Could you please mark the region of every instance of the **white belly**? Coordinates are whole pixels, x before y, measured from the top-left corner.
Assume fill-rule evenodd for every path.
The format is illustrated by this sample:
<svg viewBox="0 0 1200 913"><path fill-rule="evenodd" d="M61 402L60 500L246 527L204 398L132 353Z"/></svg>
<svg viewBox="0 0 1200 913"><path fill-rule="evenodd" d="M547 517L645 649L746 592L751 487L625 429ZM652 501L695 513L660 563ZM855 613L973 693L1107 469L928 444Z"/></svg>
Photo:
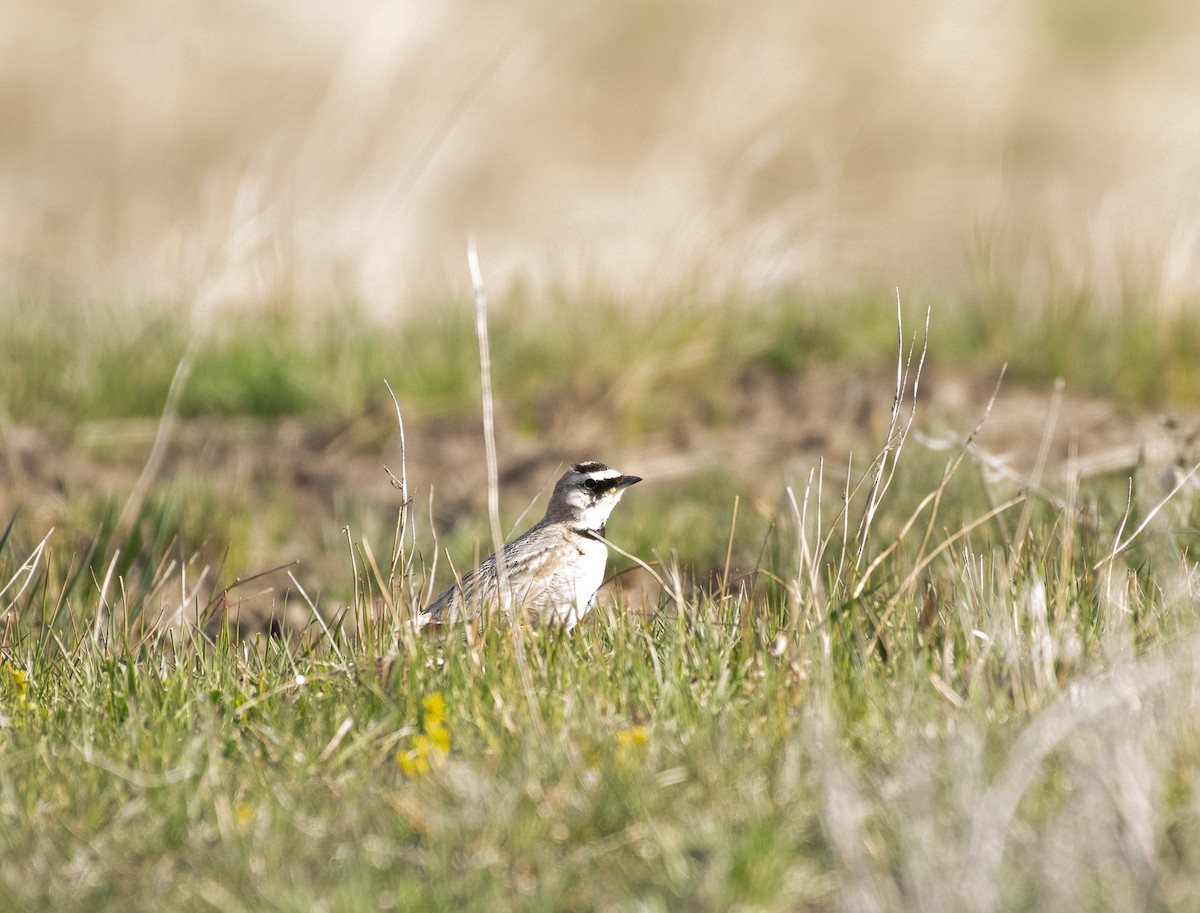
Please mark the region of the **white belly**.
<svg viewBox="0 0 1200 913"><path fill-rule="evenodd" d="M558 620L569 630L575 627L583 618L589 610L595 595L604 580L607 558L607 547L604 543L591 539L583 540L580 547L584 553L576 566L575 578L571 587L573 598L558 607L561 614Z"/></svg>

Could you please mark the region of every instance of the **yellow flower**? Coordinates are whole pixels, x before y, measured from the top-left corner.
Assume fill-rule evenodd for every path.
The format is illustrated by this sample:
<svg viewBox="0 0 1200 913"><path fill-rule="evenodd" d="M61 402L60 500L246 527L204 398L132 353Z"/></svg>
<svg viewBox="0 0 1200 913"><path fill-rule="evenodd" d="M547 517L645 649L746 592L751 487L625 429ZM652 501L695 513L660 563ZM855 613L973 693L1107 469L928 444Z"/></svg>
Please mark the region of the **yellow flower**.
<svg viewBox="0 0 1200 913"><path fill-rule="evenodd" d="M425 697L422 701L422 705L424 712L424 717L425 727L428 729L430 725L442 722L445 718L445 714L446 708L444 699L441 693L435 692Z"/></svg>
<svg viewBox="0 0 1200 913"><path fill-rule="evenodd" d="M624 748L639 747L645 744L648 739L648 732L645 726L637 725L621 730L616 733L616 740L619 746Z"/></svg>
<svg viewBox="0 0 1200 913"><path fill-rule="evenodd" d="M432 745L443 753L449 752L451 742L449 729L441 721L437 721L431 724L427 722L426 727L426 734Z"/></svg>
<svg viewBox="0 0 1200 913"><path fill-rule="evenodd" d="M411 737L409 748L397 753L396 758L406 776L412 778L427 775L433 767L441 763L449 753L451 742L451 737L449 729L445 722L445 703L441 694L435 692L422 699L422 732Z"/></svg>
<svg viewBox="0 0 1200 913"><path fill-rule="evenodd" d="M413 778L420 776L427 775L430 771L428 758L420 754L417 750L413 750L398 752L397 760L406 776Z"/></svg>
<svg viewBox="0 0 1200 913"><path fill-rule="evenodd" d="M31 711L37 709L37 704L29 700L28 695L30 676L26 670L5 663L4 667L7 672L15 691L15 706L22 711Z"/></svg>
<svg viewBox="0 0 1200 913"><path fill-rule="evenodd" d="M29 675L25 670L10 665L6 665L6 669L12 681L17 693L18 701L23 703L27 692L29 681Z"/></svg>
<svg viewBox="0 0 1200 913"><path fill-rule="evenodd" d="M247 803L240 803L235 810L235 816L238 826L245 827L251 821L253 810L251 806Z"/></svg>

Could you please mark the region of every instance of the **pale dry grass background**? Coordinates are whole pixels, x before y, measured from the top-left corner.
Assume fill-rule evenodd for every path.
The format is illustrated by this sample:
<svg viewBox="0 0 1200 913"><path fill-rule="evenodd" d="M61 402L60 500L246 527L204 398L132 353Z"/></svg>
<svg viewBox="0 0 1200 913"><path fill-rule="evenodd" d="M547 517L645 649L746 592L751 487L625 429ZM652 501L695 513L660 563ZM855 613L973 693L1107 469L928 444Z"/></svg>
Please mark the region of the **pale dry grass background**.
<svg viewBox="0 0 1200 913"><path fill-rule="evenodd" d="M602 291L634 302L691 287L738 292L785 283L826 290L893 287L940 296L964 293L998 269L1036 303L1049 283L1079 283L1102 308L1132 282L1150 291L1141 305L1171 314L1196 299L1200 268L1200 7L1188 0L1005 0L963 3L712 2L506 3L352 0L342 3L7 0L0 12L0 277L83 302L190 302L199 308L279 302L327 308L352 299L389 318L445 290L465 294L464 237L475 232L493 288L521 283Z"/></svg>

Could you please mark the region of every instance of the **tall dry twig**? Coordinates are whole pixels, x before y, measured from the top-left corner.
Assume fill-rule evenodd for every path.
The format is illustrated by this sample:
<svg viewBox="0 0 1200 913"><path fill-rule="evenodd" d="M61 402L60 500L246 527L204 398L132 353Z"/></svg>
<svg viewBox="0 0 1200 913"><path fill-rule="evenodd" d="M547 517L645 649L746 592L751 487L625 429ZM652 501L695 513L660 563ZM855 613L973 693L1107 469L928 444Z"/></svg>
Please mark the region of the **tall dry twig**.
<svg viewBox="0 0 1200 913"><path fill-rule="evenodd" d="M164 404L162 413L151 452L119 516L116 529L125 530L136 518L144 503L150 487L157 475L166 453L166 448L174 423L176 408L191 370L200 341L200 334L194 334L187 349L177 365Z"/></svg>
<svg viewBox="0 0 1200 913"><path fill-rule="evenodd" d="M480 359L482 413L488 488L487 494L489 521L496 560L501 604L509 592L507 571L499 513L498 470L494 423L494 404L492 388L491 365L487 313L487 301L474 236L468 239L468 260L475 296L475 325Z"/></svg>
<svg viewBox="0 0 1200 913"><path fill-rule="evenodd" d="M490 351L487 318L487 301L474 237L468 239L468 262L475 294L476 314L476 333L479 347L481 380L481 394L488 480L488 508L498 579L498 611L507 600L511 606L513 599L509 584L499 513L498 461L496 452ZM544 736L545 730L538 707L531 674L526 660L525 645L521 635L524 630L519 617L513 617L511 627L514 656L535 732ZM487 611L487 606L480 605L481 611ZM512 605L515 614L518 609L517 605ZM523 614L524 606L518 610Z"/></svg>

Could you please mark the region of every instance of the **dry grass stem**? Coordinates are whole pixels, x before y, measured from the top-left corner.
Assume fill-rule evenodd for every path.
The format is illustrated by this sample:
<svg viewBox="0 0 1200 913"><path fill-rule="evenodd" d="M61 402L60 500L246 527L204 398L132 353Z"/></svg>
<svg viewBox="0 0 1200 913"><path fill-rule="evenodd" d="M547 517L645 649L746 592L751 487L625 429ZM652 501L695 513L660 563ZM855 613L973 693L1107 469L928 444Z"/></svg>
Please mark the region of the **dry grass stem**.
<svg viewBox="0 0 1200 913"><path fill-rule="evenodd" d="M128 529L142 509L147 495L161 468L174 423L176 410L201 342L200 334L194 334L191 339L187 349L177 365L164 403L153 445L142 471L132 489L119 516L116 527L119 531Z"/></svg>
<svg viewBox="0 0 1200 913"><path fill-rule="evenodd" d="M487 300L474 237L468 239L467 257L475 296L475 328L479 352L482 412L487 476L487 496L488 514L499 582L498 593L507 595L510 591L499 512L498 460L496 451L490 346L488 333ZM506 600L501 595L501 605Z"/></svg>

